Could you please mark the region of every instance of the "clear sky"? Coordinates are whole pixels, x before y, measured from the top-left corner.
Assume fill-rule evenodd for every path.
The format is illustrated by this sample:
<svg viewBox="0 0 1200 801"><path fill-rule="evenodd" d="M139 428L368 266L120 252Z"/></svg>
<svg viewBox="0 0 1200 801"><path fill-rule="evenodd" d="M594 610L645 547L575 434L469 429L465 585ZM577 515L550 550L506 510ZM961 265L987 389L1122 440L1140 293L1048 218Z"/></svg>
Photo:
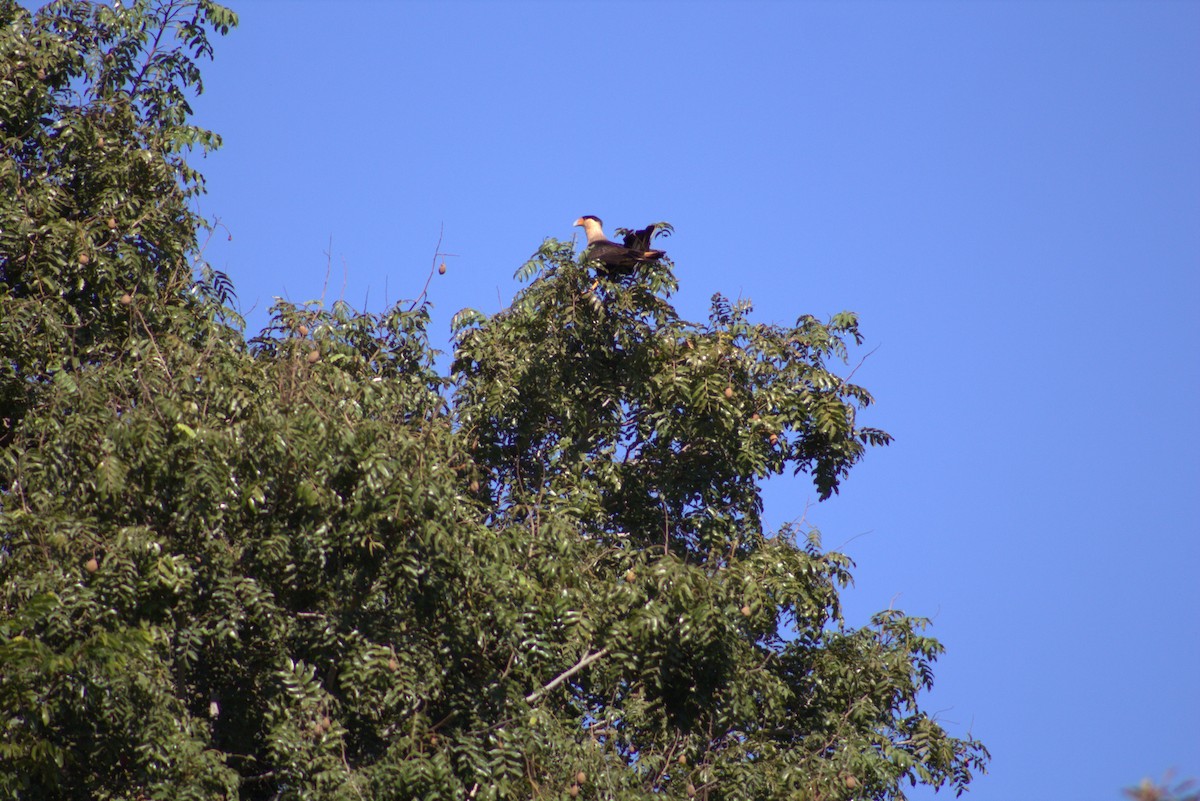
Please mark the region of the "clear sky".
<svg viewBox="0 0 1200 801"><path fill-rule="evenodd" d="M207 255L233 278L253 329L276 294L300 301L324 295L372 308L421 291L441 232L449 273L432 281L435 344L448 348L450 314L466 305L494 313L520 288L512 274L547 236L570 239L578 215L599 214L611 228L668 219L678 232L666 242L682 286L675 300L685 318L704 318L712 293L753 298L759 320L784 323L847 309L860 313L871 354L854 377L878 397L866 421L894 433L895 445L871 452L835 499L819 505L808 481L777 480L768 489L768 517L775 524L804 515L857 562L856 585L845 597L852 622L891 605L935 619L932 631L947 646L928 705L955 733L979 736L993 752L992 770L970 792L975 800L1117 801L1121 788L1171 769L1200 778L1200 65L1200 4L1193 2L469 2L233 2L243 25L216 46L197 120L225 137L225 148L198 165L210 182L199 209L227 226Z"/></svg>

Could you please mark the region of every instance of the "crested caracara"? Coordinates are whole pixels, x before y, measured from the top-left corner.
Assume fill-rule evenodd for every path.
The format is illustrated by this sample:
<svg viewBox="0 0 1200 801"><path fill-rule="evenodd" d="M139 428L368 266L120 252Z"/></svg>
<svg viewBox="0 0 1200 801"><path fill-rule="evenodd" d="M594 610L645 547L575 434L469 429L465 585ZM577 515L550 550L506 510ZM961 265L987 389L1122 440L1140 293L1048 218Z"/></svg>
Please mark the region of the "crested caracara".
<svg viewBox="0 0 1200 801"><path fill-rule="evenodd" d="M587 237L587 243L583 255L586 261L597 263L597 274L611 278L627 276L631 274L639 263L655 261L665 256L665 251L650 249L649 245L658 224L653 224L643 229L625 234L624 245L619 245L607 239L602 229L602 222L597 216L585 215L575 221L574 225L583 227Z"/></svg>

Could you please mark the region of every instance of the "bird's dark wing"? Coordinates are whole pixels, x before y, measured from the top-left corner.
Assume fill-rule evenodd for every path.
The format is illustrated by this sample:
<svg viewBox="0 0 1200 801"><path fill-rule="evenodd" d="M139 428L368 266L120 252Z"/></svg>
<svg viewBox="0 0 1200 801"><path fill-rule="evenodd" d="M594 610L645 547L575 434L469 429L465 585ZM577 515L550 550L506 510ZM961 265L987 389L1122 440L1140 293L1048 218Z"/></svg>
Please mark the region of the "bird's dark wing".
<svg viewBox="0 0 1200 801"><path fill-rule="evenodd" d="M583 254L586 260L598 262L604 273L609 276L624 275L631 273L638 263L640 254L607 240L602 240L590 244Z"/></svg>

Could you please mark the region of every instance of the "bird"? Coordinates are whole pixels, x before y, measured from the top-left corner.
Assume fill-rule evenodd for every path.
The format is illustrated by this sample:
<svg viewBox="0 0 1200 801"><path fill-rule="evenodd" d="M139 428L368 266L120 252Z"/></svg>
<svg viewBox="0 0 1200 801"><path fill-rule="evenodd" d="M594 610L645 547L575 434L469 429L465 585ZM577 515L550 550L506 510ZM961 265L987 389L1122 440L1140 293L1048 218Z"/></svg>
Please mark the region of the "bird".
<svg viewBox="0 0 1200 801"><path fill-rule="evenodd" d="M666 255L664 251L649 248L650 242L659 224L653 224L643 229L627 233L624 238L624 245L619 245L607 239L602 228L602 220L594 215L586 215L576 220L574 225L583 227L588 240L582 256L586 261L595 262L598 275L611 278L628 276L633 273L638 264L655 261L662 258Z"/></svg>

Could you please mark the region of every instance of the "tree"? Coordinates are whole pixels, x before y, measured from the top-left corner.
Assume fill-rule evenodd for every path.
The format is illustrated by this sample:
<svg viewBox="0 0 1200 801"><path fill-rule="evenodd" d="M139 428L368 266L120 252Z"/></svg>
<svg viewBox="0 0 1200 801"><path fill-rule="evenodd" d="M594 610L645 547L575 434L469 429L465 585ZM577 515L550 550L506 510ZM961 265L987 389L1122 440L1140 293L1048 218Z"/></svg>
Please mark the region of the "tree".
<svg viewBox="0 0 1200 801"><path fill-rule="evenodd" d="M707 323L682 321L668 301L675 284L670 263L643 267L629 282L592 281L567 244L548 240L519 274L531 283L499 315L458 314L453 367L441 376L426 336L427 306L413 301L373 315L344 306L276 304L269 327L247 341L229 305L233 288L200 258L204 225L185 204L203 185L185 157L218 141L187 123L186 91L201 87L195 62L237 18L206 0L145 0L123 8L58 2L35 14L0 2L5 190L0 200L0 343L4 358L0 463L0 791L14 798L792 798L803 799L900 798L911 782L965 789L988 755L980 742L951 736L918 705L942 646L923 632L925 621L888 610L863 629L843 622L837 598L850 579L848 558L822 549L816 531L764 530L759 482L786 469L808 475L827 498L868 448L890 438L856 420L871 395L832 372L861 336L852 313L780 327L752 323L749 306L715 297Z"/></svg>

